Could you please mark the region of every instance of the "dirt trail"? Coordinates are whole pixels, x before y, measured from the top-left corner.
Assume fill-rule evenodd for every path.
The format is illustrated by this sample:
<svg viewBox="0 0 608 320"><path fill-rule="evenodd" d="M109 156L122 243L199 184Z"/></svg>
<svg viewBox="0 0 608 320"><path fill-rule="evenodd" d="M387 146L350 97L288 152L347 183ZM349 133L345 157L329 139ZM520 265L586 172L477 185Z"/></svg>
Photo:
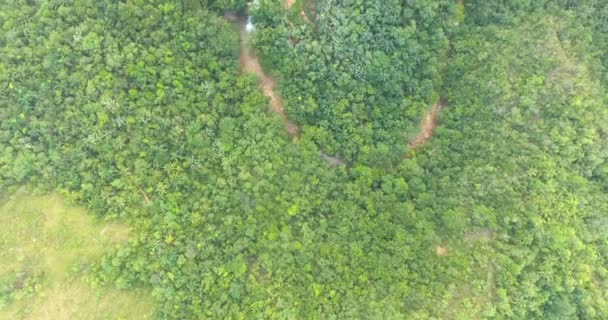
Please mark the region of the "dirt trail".
<svg viewBox="0 0 608 320"><path fill-rule="evenodd" d="M283 102L280 96L276 94L275 90L276 84L276 80L264 72L261 66L259 59L251 49L251 35L247 28L247 22L235 16L229 14L224 16L227 20L237 24L240 32L241 41L240 64L240 68L242 72L252 72L257 78L264 95L270 98L271 111L278 113L283 121L285 129L291 136L295 136L299 134L300 130L296 124L288 119L285 113ZM344 165L344 162L338 157L328 155L321 152L318 155L327 162L331 166L337 166ZM287 1L286 4L294 3L291 1Z"/></svg>
<svg viewBox="0 0 608 320"><path fill-rule="evenodd" d="M251 37L250 33L246 30L246 26L245 22L241 22L239 25L241 40L240 67L242 71L251 72L258 78L260 87L262 88L264 95L270 98L271 110L279 114L283 121L285 129L292 136L299 134L299 127L293 122L288 119L284 111L284 107L281 97L277 95L275 91L276 83L275 79L265 73L260 64L259 59L251 50L250 41Z"/></svg>
<svg viewBox="0 0 608 320"><path fill-rule="evenodd" d="M425 115L421 121L420 126L421 128L419 133L408 145L408 149L415 149L420 146L427 143L430 139L436 126L436 118L439 112L445 107L445 103L440 100L433 104L429 110Z"/></svg>
<svg viewBox="0 0 608 320"><path fill-rule="evenodd" d="M440 99L434 103L429 110L425 115L421 121L420 126L421 128L419 133L414 139L410 141L408 145L408 149L415 149L422 145L426 144L430 139L436 126L436 118L438 114L446 105L443 100ZM465 0L457 0L457 3L463 6L465 5Z"/></svg>
<svg viewBox="0 0 608 320"><path fill-rule="evenodd" d="M299 13L301 17L307 24L312 25L313 25L312 21L310 20L305 11L304 8L303 0L301 0L300 4ZM286 0L283 2L285 9L290 9L296 2L296 0Z"/></svg>

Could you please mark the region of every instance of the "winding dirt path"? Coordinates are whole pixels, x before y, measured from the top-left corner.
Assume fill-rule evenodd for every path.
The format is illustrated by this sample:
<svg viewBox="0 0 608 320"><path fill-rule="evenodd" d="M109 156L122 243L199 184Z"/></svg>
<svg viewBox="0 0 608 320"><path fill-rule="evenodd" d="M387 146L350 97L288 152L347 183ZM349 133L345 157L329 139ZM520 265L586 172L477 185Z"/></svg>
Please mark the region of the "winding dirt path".
<svg viewBox="0 0 608 320"><path fill-rule="evenodd" d="M262 68L258 57L252 52L251 45L251 36L246 27L246 22L241 19L237 22L234 21L238 18L232 15L226 15L225 18L233 23L237 23L240 33L241 42L240 65L241 72L251 72L258 78L260 86L264 95L270 99L271 111L278 113L283 121L285 129L291 136L295 136L299 134L300 128L292 121L288 119L285 113L282 98L275 93L276 81L272 76L266 74ZM432 105L420 122L420 133L408 143L408 150L415 149L422 145L426 144L432 137L436 124L436 118L439 112L447 105L440 99ZM344 163L339 158L321 154L322 158L332 165L341 165ZM300 15L305 22L312 24L305 12L302 2L300 2ZM283 4L286 9L291 8L296 2L296 0L284 0ZM463 4L465 0L458 0L459 3Z"/></svg>
<svg viewBox="0 0 608 320"><path fill-rule="evenodd" d="M420 125L420 132L415 138L410 141L408 145L408 149L415 149L422 145L426 144L430 139L436 126L436 118L439 112L445 107L445 104L441 99L433 104L429 110L422 119Z"/></svg>
<svg viewBox="0 0 608 320"><path fill-rule="evenodd" d="M303 1L305 0L301 0L299 10L300 17L308 24L310 25L314 25L310 19L309 18L304 9L304 6ZM296 0L285 0L283 3L285 9L290 9L296 2Z"/></svg>
<svg viewBox="0 0 608 320"><path fill-rule="evenodd" d="M422 145L426 144L432 137L436 124L436 118L438 114L446 105L444 101L440 99L431 106L429 110L422 119L420 123L420 133L408 143L408 149L410 150L415 149ZM304 7L303 0L301 0L299 9L300 15L305 22L312 25L311 21L306 14ZM284 0L283 3L285 9L290 9L296 2L296 0ZM464 5L465 0L456 0L460 5ZM334 163L328 159L325 159L331 163Z"/></svg>
<svg viewBox="0 0 608 320"><path fill-rule="evenodd" d="M246 22L240 22L239 26L241 41L240 66L242 72L251 72L258 78L260 86L264 95L270 99L270 104L272 111L277 112L283 121L285 129L290 135L294 136L299 134L299 127L293 122L288 119L285 113L282 98L275 93L276 82L275 79L265 73L262 68L258 58L251 50L250 39L251 41L251 34L246 29Z"/></svg>
<svg viewBox="0 0 608 320"><path fill-rule="evenodd" d="M430 108L422 119L420 123L420 131L418 135L408 143L408 150L415 149L422 145L426 144L431 138L433 134L434 130L436 126L436 118L439 112L446 107L446 103L441 99L438 99ZM464 6L465 4L465 0L456 0L457 4Z"/></svg>

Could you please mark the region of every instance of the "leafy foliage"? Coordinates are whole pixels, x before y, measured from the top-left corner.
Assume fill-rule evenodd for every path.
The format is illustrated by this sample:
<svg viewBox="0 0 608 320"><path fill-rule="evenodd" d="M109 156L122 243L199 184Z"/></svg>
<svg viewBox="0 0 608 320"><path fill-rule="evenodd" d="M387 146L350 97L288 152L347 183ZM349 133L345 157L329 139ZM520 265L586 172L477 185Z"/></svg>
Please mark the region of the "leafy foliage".
<svg viewBox="0 0 608 320"><path fill-rule="evenodd" d="M404 141L414 134L419 119L429 103L438 99L438 90L448 45L444 29L452 20L446 11L454 5L449 1L418 1L410 3L401 1L350 1L340 2L323 0L314 2L317 13L313 22L308 23L288 20L289 15L277 2L263 1L255 16L259 29L256 46L278 73L289 116L309 128L309 138L329 154L339 154L348 161L383 164L398 157L404 150ZM295 5L291 10L299 10Z"/></svg>
<svg viewBox="0 0 608 320"><path fill-rule="evenodd" d="M427 189L442 222L443 235L462 237L462 231L474 227L492 229L497 240L489 251L471 253L483 271L467 281L484 287L473 296L496 301L483 303L477 312L493 318L595 319L606 313L606 287L596 279L604 278L605 246L602 233L594 225L603 220L606 207L605 185L595 174L607 162L605 125L608 120L601 84L585 64L576 63L586 58L576 56L576 48L558 37L562 32L555 16L546 15L531 15L527 19L536 23L523 26L504 28L470 26L462 29L454 46L454 54L446 82L446 91L450 106L442 118L442 124L432 142L420 156L427 175ZM425 200L417 209L422 210L431 204ZM465 221L468 227L456 228ZM491 260L480 255L489 255Z"/></svg>
<svg viewBox="0 0 608 320"><path fill-rule="evenodd" d="M129 244L105 255L92 284L112 283L122 288L140 285L152 287L157 299L156 316L161 319L220 318L535 319L601 319L608 311L606 282L608 186L608 115L602 65L605 23L599 2L543 1L467 1L464 5L450 1L307 1L289 9L277 1L261 1L254 12L256 48L276 74L288 116L302 125L302 136L288 140L279 117L268 112L268 102L250 74L238 74L238 36L229 24L207 10L238 10L239 2L208 2L195 11L188 3L164 1L92 2L45 1L35 4L20 0L0 4L0 85L7 87L0 94L0 180L3 186L27 183L43 184L89 206L96 214L128 221L133 228ZM447 104L437 120L439 125L429 143L400 158L425 109L441 95ZM350 165L331 167L323 162L320 152L341 155Z"/></svg>

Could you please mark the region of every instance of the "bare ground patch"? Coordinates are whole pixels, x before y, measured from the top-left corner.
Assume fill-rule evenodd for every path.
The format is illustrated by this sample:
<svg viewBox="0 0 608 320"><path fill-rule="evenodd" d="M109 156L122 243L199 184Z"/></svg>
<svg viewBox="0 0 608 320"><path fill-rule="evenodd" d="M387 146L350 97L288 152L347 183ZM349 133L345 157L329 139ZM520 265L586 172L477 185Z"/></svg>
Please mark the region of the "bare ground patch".
<svg viewBox="0 0 608 320"><path fill-rule="evenodd" d="M433 104L429 110L422 119L420 125L420 131L418 135L413 139L412 139L408 145L408 149L415 149L422 145L426 144L430 139L436 126L436 118L439 112L445 107L445 103L440 100Z"/></svg>
<svg viewBox="0 0 608 320"><path fill-rule="evenodd" d="M444 246L439 245L435 247L435 254L438 256L446 256L448 253L448 249Z"/></svg>
<svg viewBox="0 0 608 320"><path fill-rule="evenodd" d="M295 4L296 0L285 0L283 4L286 9L289 9Z"/></svg>
<svg viewBox="0 0 608 320"><path fill-rule="evenodd" d="M312 21L308 16L305 9L304 4L304 0L299 1L299 14L302 20L308 24L312 26L314 26L313 22ZM282 3L285 9L290 9L296 4L296 0L286 0Z"/></svg>

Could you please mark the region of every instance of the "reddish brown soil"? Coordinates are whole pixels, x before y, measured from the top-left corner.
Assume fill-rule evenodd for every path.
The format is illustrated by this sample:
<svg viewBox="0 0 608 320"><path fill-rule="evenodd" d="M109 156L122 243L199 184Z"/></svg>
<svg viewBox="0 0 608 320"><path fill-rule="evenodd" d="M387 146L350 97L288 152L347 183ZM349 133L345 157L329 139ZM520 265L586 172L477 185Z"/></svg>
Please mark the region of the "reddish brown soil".
<svg viewBox="0 0 608 320"><path fill-rule="evenodd" d="M265 96L270 97L270 102L271 110L279 114L283 121L286 131L291 135L296 135L300 132L298 126L293 122L288 119L285 113L282 98L275 93L276 82L275 79L265 73L260 64L258 57L251 52L249 42L250 36L243 26L241 29L241 43L240 66L242 71L254 73L253 74L258 78L260 86Z"/></svg>
<svg viewBox="0 0 608 320"><path fill-rule="evenodd" d="M285 0L284 3L284 7L287 9L291 8L295 3L297 1L293 0Z"/></svg>
<svg viewBox="0 0 608 320"><path fill-rule="evenodd" d="M408 149L415 149L420 146L427 143L430 139L436 126L436 118L438 114L445 106L445 105L441 100L434 103L429 110L425 115L421 121L420 126L421 128L419 133L408 145Z"/></svg>
<svg viewBox="0 0 608 320"><path fill-rule="evenodd" d="M300 3L299 13L303 21L310 25L313 25L312 21L310 20L305 11L304 8L303 0ZM294 0L285 0L283 3L285 9L289 9L294 5L296 1Z"/></svg>

